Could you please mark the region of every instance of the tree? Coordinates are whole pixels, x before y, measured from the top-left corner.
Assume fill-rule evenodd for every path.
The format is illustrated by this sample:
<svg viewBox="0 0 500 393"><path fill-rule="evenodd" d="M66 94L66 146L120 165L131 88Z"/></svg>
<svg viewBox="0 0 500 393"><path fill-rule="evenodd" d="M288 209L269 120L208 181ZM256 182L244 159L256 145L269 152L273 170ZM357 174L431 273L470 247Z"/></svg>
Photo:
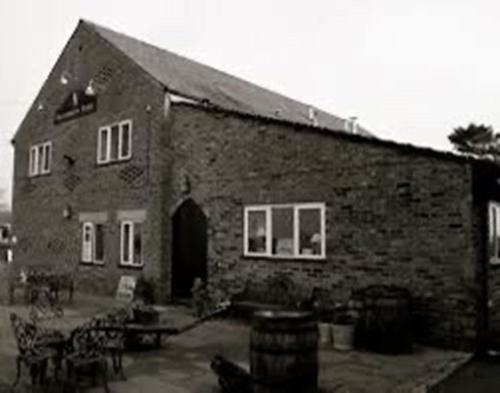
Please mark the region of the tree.
<svg viewBox="0 0 500 393"><path fill-rule="evenodd" d="M453 144L454 148L459 152L472 154L497 161L500 161L500 145L492 127L484 125L485 124L478 125L471 123L466 127L458 127L450 134L448 136L449 141Z"/></svg>

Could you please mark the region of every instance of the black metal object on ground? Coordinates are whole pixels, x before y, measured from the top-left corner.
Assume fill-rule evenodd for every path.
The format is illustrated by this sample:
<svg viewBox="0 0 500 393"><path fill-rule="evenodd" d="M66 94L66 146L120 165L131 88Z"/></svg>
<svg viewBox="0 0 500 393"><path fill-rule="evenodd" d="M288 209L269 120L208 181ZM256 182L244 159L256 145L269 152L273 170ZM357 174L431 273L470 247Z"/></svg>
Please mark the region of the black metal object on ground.
<svg viewBox="0 0 500 393"><path fill-rule="evenodd" d="M212 360L210 365L213 371L217 374L220 387L221 387L222 393L252 393L253 389L253 384L251 375L245 370L236 364L217 354Z"/></svg>
<svg viewBox="0 0 500 393"><path fill-rule="evenodd" d="M410 292L407 289L395 286L381 285L374 285L359 290L352 296L361 303L360 317L356 331L356 345L380 353L404 353L411 352L413 348L413 334L412 321L411 298Z"/></svg>

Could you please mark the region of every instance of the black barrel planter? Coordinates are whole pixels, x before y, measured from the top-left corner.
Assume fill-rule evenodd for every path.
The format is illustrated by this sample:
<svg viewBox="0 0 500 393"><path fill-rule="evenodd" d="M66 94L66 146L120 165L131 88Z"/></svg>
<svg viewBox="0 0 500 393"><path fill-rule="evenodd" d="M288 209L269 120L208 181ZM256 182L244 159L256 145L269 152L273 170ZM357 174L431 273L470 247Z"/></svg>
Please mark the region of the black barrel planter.
<svg viewBox="0 0 500 393"><path fill-rule="evenodd" d="M395 286L376 285L365 288L357 292L355 296L357 300L361 302L361 314L356 333L356 345L380 353L394 354L411 352L413 348L413 335L412 322L411 299L410 293L407 289Z"/></svg>
<svg viewBox="0 0 500 393"><path fill-rule="evenodd" d="M259 311L254 314L251 334L250 351L250 365L252 378L254 383L253 393L316 393L318 385L318 332L317 323L312 313L306 312L282 311Z"/></svg>

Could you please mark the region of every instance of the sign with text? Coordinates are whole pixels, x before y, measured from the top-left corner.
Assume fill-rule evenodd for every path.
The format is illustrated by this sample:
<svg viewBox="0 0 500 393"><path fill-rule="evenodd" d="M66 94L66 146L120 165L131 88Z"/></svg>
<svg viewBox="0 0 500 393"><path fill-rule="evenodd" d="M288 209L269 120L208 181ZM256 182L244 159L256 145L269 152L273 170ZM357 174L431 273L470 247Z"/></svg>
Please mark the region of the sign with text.
<svg viewBox="0 0 500 393"><path fill-rule="evenodd" d="M134 293L136 285L136 278L133 276L121 276L118 287L116 297L117 301L118 300L132 301L134 297Z"/></svg>
<svg viewBox="0 0 500 393"><path fill-rule="evenodd" d="M55 112L54 123L57 124L67 121L92 113L96 111L97 107L97 97L94 95L87 95L84 91L80 90L76 90L69 95L65 100L59 109Z"/></svg>

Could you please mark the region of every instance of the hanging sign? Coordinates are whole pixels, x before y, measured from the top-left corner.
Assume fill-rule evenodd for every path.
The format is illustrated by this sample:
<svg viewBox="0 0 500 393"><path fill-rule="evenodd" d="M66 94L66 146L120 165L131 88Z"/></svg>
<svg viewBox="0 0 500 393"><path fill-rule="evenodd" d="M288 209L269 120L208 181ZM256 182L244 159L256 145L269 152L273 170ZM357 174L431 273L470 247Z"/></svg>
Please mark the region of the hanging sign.
<svg viewBox="0 0 500 393"><path fill-rule="evenodd" d="M69 95L58 110L56 111L54 119L54 123L57 124L67 121L92 113L96 111L97 107L97 97L94 95L90 95L86 94L83 90L76 90Z"/></svg>

